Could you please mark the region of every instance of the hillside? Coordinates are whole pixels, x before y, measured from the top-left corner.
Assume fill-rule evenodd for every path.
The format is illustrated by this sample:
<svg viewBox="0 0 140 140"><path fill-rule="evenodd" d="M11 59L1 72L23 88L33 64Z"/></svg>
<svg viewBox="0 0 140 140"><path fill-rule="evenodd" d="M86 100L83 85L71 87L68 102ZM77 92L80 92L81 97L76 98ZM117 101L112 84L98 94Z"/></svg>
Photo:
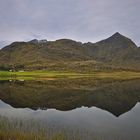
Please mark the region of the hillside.
<svg viewBox="0 0 140 140"><path fill-rule="evenodd" d="M0 67L2 70L17 69L17 70L24 69L32 70L37 69L63 70L86 71L99 70L103 69L107 70L112 69L121 69L140 70L140 50L133 41L119 33L115 33L115 34L108 38L104 40L100 41L96 43L83 43L68 39L62 39L54 41L40 40L32 40L28 42L15 42L7 46L0 50Z"/></svg>
<svg viewBox="0 0 140 140"><path fill-rule="evenodd" d="M93 44L85 44L85 45L88 49L89 55L93 57L95 60L110 64L116 66L114 67L119 67L131 69L139 69L140 67L140 50L132 40L124 36L119 33L116 33L110 37L106 39Z"/></svg>

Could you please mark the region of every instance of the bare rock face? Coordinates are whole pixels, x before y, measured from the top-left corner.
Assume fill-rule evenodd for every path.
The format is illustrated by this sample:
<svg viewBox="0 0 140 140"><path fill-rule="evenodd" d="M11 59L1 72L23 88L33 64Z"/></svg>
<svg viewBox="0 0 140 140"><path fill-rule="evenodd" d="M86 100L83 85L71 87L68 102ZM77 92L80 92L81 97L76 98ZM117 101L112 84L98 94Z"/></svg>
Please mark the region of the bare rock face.
<svg viewBox="0 0 140 140"><path fill-rule="evenodd" d="M43 43L41 44L46 43L47 43L47 40L45 39L41 40L39 40L39 43Z"/></svg>
<svg viewBox="0 0 140 140"><path fill-rule="evenodd" d="M38 44L40 42L36 39L34 39L28 42L31 43Z"/></svg>
<svg viewBox="0 0 140 140"><path fill-rule="evenodd" d="M29 42L29 43L38 44L40 43L41 44L47 43L47 40L46 39L40 40L34 39L30 41Z"/></svg>

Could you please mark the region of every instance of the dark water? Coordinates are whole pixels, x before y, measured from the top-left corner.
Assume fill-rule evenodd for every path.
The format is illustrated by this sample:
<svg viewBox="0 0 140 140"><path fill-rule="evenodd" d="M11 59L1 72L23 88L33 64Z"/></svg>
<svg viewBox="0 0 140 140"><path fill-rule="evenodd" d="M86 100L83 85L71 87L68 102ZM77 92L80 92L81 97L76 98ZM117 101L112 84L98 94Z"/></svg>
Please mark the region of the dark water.
<svg viewBox="0 0 140 140"><path fill-rule="evenodd" d="M62 127L67 128L71 128L74 130L79 129L84 131L85 130L90 133L95 133L100 136L111 137L121 139L128 139L139 140L140 138L140 80L110 80L81 79L65 81L63 78L63 80L51 81L43 81L45 82L37 81L0 81L0 116L4 116L10 118L17 118L25 120L29 120L31 119L38 120L44 124L46 123L50 125L54 125L60 129Z"/></svg>

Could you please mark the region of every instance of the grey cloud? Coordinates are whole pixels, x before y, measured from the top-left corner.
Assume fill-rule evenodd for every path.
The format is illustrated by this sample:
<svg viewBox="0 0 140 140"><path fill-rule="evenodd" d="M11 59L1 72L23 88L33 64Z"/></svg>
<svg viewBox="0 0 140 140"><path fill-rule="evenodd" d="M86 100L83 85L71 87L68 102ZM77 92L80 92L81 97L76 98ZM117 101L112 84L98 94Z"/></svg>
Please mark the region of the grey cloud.
<svg viewBox="0 0 140 140"><path fill-rule="evenodd" d="M140 21L139 15L140 11L140 7L139 9L140 1L138 0L122 0L121 2L118 0L0 0L0 41L7 40L11 41L22 40L28 40L34 38L46 38L49 40L54 40L60 38L69 38L85 42L90 41L94 42L107 37L117 31L131 38L138 44L140 44L140 38L139 40L140 32L140 27L139 29Z"/></svg>

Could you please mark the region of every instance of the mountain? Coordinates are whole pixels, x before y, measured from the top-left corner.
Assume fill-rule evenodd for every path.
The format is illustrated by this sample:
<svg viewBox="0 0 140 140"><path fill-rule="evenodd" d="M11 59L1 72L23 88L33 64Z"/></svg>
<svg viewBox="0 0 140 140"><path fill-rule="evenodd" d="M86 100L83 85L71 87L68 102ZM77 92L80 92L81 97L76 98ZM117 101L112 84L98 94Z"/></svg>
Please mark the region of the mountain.
<svg viewBox="0 0 140 140"><path fill-rule="evenodd" d="M118 33L116 33L110 37L106 39L93 44L92 43L88 43L84 45L88 48L89 55L93 57L95 60L110 64L110 65L114 65L115 67L119 67L131 69L140 69L140 48L138 48L134 42L130 39L124 36L117 32Z"/></svg>
<svg viewBox="0 0 140 140"><path fill-rule="evenodd" d="M98 42L95 44L99 46L102 45L103 46L104 44L104 47L108 45L108 49L109 47L112 48L112 47L117 49L122 48L137 48L136 44L131 40L128 38L124 36L117 32L110 37L104 40Z"/></svg>
<svg viewBox="0 0 140 140"><path fill-rule="evenodd" d="M115 34L108 38L104 40L94 43L83 43L68 39L62 39L54 41L40 40L35 39L28 42L15 42L7 46L0 50L0 68L3 69L28 69L32 70L37 69L41 69L64 70L73 70L88 71L86 70L91 71L94 69L121 69L140 70L140 50L133 41L119 33L115 33Z"/></svg>
<svg viewBox="0 0 140 140"><path fill-rule="evenodd" d="M44 42L35 40L28 42L15 42L10 45L3 48L0 52L0 62L1 68L12 69L17 69L19 68L24 69L22 68L31 69L44 69L49 68L56 69L57 67L59 68L63 68L67 66L63 66L64 64L65 63L89 60L90 58L91 57L87 56L81 43L72 40L66 39L62 39L60 40Z"/></svg>

